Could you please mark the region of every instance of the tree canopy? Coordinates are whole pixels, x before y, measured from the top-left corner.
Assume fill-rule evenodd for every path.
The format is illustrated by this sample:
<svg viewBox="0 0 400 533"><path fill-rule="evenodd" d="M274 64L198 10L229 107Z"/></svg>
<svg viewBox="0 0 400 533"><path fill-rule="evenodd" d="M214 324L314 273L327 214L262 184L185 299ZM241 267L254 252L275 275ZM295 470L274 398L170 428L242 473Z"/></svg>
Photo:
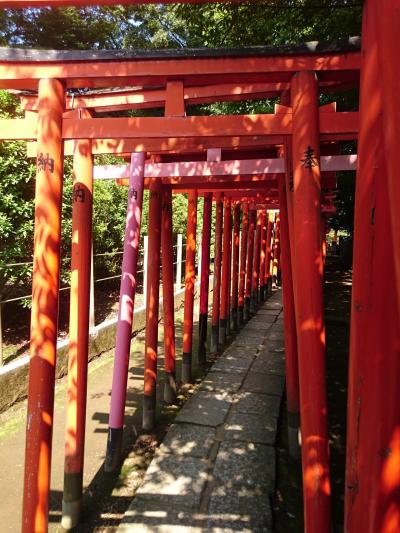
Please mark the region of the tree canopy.
<svg viewBox="0 0 400 533"><path fill-rule="evenodd" d="M0 44L4 46L55 49L107 49L181 47L224 47L254 45L298 43L311 40L331 40L361 34L361 5L348 0L283 0L257 3L232 4L228 3L195 5L188 4L74 8L52 8L13 10L3 10L0 14ZM24 142L0 143L0 296L5 287L25 281L30 267L6 269L5 264L30 261L33 245L33 204L35 169L34 164L25 158ZM125 222L126 189L110 183L95 183L94 209L94 246L97 253L121 249ZM221 103L189 109L191 114L243 113L271 112L271 102L267 100L239 103ZM63 207L63 256L69 256L71 220L71 161L66 159ZM352 213L347 191L345 184L339 199L341 203L334 227L340 228L352 225ZM7 92L0 91L0 117L20 116L18 100ZM186 220L186 202L178 195L174 200L174 231L184 232ZM357 93L340 96L340 107L350 109L357 105ZM147 201L144 202L143 231L147 228ZM337 95L330 95L330 99L335 99Z"/></svg>

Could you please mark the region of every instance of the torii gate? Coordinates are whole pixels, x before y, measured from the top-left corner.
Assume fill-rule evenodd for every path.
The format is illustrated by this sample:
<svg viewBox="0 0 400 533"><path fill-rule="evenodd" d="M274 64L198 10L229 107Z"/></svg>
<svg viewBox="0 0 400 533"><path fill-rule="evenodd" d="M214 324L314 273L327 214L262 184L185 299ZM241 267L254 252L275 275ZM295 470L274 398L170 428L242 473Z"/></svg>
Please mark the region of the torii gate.
<svg viewBox="0 0 400 533"><path fill-rule="evenodd" d="M35 237L31 353L24 520L24 532L46 530L47 518L57 317L63 141L77 140L78 156L89 162L88 155L107 148L108 153L195 151L200 148L264 146L267 136L274 136L275 145L281 146L287 165L284 179L279 179L279 202L281 219L285 314L285 327L298 336L286 350L298 351L301 416L305 525L307 532L328 532L330 527L328 454L323 360L324 344L321 273L320 206L321 171L319 153L319 142L357 139L358 114L318 113L318 91L325 86L333 91L358 82L360 59L355 42L346 48L285 48L274 51L265 48L215 52L210 51L182 52L153 52L133 58L123 51L116 60L111 53L84 54L0 50L0 87L35 91L38 86L38 123L30 119L0 122L0 139L37 139L38 168L36 190ZM399 320L400 285L398 243L398 208L397 151L400 135L400 93L397 77L399 59L395 52L400 16L395 0L389 0L378 7L377 0L364 1L364 54L362 63L359 168L356 204L354 290L353 294L346 508L346 527L349 532L397 531L400 523L399 512L398 436ZM279 84L290 85L290 102L286 92L281 102L292 107L276 115L221 117L176 117L128 119L64 118L66 88L87 88L138 85L166 87L173 77L185 88L208 85L269 83L268 91L283 91ZM80 4L80 0L21 1L6 0L1 7ZM368 283L379 272L387 290L377 290ZM144 157L136 161L137 176L144 172ZM385 369L380 364L380 346L384 345ZM375 180L377 161L384 173ZM293 164L293 192L290 173Z"/></svg>
<svg viewBox="0 0 400 533"><path fill-rule="evenodd" d="M334 141L357 138L358 113L336 113L329 107L318 112L316 70L322 85L329 82L329 90L357 82L359 63L357 43L327 54L323 49L286 49L276 52L263 48L230 52L202 51L178 53L176 57L162 52L147 54L145 58L125 56L116 60L108 53L100 52L97 58L76 52L56 53L50 52L0 51L0 87L38 90L37 122L29 112L24 120L9 120L0 122L0 139L37 139L38 164L32 319L32 350L31 355L24 510L24 531L32 531L35 523L46 524L53 402L59 266L60 210L62 171L62 141L75 140L78 187L85 186L90 200L92 191L89 180L93 147L99 140L112 152L136 149L157 152L198 149L199 145L216 148L275 144L283 146L288 138L292 138L294 167L294 197L303 200L293 202L292 242L302 244L296 251L295 279L301 279L301 284L294 282L296 315L310 317L316 329L297 331L299 359L300 397L306 522L308 531L326 531L329 523L329 498L327 490L329 475L326 423L325 388L320 379L324 376L322 308L320 221L320 186L319 145L321 141ZM290 82L293 108L282 106L270 115L184 117L184 86L222 83L275 83L277 91L281 82ZM136 118L87 118L87 113L80 113L81 118L64 117L66 88L125 85L134 84L158 85L167 83L166 100L169 116ZM147 377L145 392L147 419L143 421L151 427L154 417L154 359L156 352L155 324L149 322L146 336ZM193 262L189 257L187 273L187 305L184 310L188 342L184 349L184 379L190 379L191 326L193 275ZM154 271L159 263L160 185L156 179L151 185L150 216L154 230L152 255ZM253 229L256 222L253 214L249 221L249 255L246 280L245 304L254 291L252 268L254 257ZM226 328L228 261L225 251L222 256L220 325ZM72 449L70 486L79 485L82 461ZM135 156L132 172L137 184L143 182L144 156ZM194 213L197 191L189 194L189 233L193 236ZM155 271L148 276L154 303L159 299ZM137 216L140 193L129 197L129 210ZM225 205L225 229L230 220L228 200ZM318 482L309 483L308 471L311 467ZM79 507L80 501L66 501L72 511ZM286 191L290 190L288 165L285 173ZM302 290L315 296L311 299L299 297ZM298 418L294 411L291 424L297 428ZM76 190L76 212L80 203L80 191ZM170 76L181 81L176 84L167 84ZM77 412L73 417L73 427L82 415ZM76 342L85 344L85 331ZM229 243L229 233L225 231L223 241ZM194 254L194 242L190 239L190 253ZM37 449L38 439L47 445ZM153 304L153 322L158 313ZM298 357L291 373L295 376ZM308 101L296 97L307 94ZM132 229L137 241L137 226ZM86 167L84 180L80 176ZM82 441L82 426L78 432ZM319 256L319 263L312 258Z"/></svg>

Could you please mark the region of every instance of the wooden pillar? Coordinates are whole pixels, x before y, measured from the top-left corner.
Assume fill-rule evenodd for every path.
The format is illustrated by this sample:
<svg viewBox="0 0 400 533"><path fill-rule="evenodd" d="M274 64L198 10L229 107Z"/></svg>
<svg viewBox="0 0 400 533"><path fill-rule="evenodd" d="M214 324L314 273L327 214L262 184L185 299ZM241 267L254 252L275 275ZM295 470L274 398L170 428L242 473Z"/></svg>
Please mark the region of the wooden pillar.
<svg viewBox="0 0 400 533"><path fill-rule="evenodd" d="M238 312L238 300L239 278L239 250L240 228L240 203L236 203L234 207L233 241L232 275L232 291L231 295L232 321L233 330L237 330L238 324L238 320L237 316Z"/></svg>
<svg viewBox="0 0 400 533"><path fill-rule="evenodd" d="M188 211L187 228L186 251L185 274L185 291L184 314L183 348L182 371L182 383L190 383L192 379L192 353L193 331L194 296L195 274L196 235L197 217L197 201L198 195L197 190L189 191L188 198Z"/></svg>
<svg viewBox="0 0 400 533"><path fill-rule="evenodd" d="M270 294L272 285L270 271L271 271L272 251L273 229L274 225L273 220L273 214L270 210L268 214L267 235L267 247L266 262L264 282L265 292L265 299Z"/></svg>
<svg viewBox="0 0 400 533"><path fill-rule="evenodd" d="M65 100L65 88L61 81L53 79L39 80L38 102L37 173L35 195L35 227L32 290L31 333L25 461L24 491L22 521L22 532L27 533L47 531L53 420L55 370L56 361L57 327L59 292L61 224L61 213L63 170L62 118Z"/></svg>
<svg viewBox="0 0 400 533"><path fill-rule="evenodd" d="M299 439L299 433L300 421L298 359L297 346L297 339L292 272L291 257L290 249L288 213L284 176L279 176L279 190L281 233L282 277L283 303L285 344L286 388L288 428L288 446L290 455L297 460L300 456Z"/></svg>
<svg viewBox="0 0 400 533"><path fill-rule="evenodd" d="M274 241L273 248L274 246L273 254L272 277L272 284L275 288L280 282L280 255L281 251L280 246L280 216L278 213L275 218L275 224Z"/></svg>
<svg viewBox="0 0 400 533"><path fill-rule="evenodd" d="M143 185L145 158L145 153L133 153L131 157L130 175L125 233L120 291L115 354L111 395L111 401L105 467L105 471L113 471L118 468L121 456L126 395L134 306L134 301L137 283L137 270L140 236L141 217L143 197Z"/></svg>
<svg viewBox="0 0 400 533"><path fill-rule="evenodd" d="M327 243L326 232L327 224L326 217L324 213L322 213L321 216L321 227L320 225L321 231L321 248L322 252L323 266L325 267L327 252Z"/></svg>
<svg viewBox="0 0 400 533"><path fill-rule="evenodd" d="M232 235L233 227L233 222L232 209L230 212L230 222L229 245L229 250L228 273L228 285L227 289L228 293L227 298L227 320L226 333L227 339L230 335L231 331L231 291L232 267L233 239Z"/></svg>
<svg viewBox="0 0 400 533"><path fill-rule="evenodd" d="M378 52L382 37L378 30L382 3L367 1L364 5L360 100L360 123L355 204L355 217L349 377L345 512L345 530L349 533L362 531L366 533L392 533L400 530L400 430L399 391L400 369L400 324L396 288L396 257L397 250L393 249L393 234L396 230L392 222L390 206L392 192L388 167L392 162L388 157L384 115L381 110L387 105L382 70L384 61L395 61L393 54L385 58ZM392 18L399 15L392 3ZM387 19L387 32L395 28Z"/></svg>
<svg viewBox="0 0 400 533"><path fill-rule="evenodd" d="M175 335L174 308L174 279L173 264L174 260L173 253L173 224L172 201L172 192L170 188L163 187L161 247L162 251L162 286L163 308L164 336L164 350L165 370L166 376L164 390L164 401L169 404L174 403L176 396L176 358Z"/></svg>
<svg viewBox="0 0 400 533"><path fill-rule="evenodd" d="M244 203L242 207L242 233L241 238L240 261L239 283L238 306L238 325L239 327L243 325L245 295L246 266L247 256L248 227L249 225L249 216L248 203Z"/></svg>
<svg viewBox="0 0 400 533"><path fill-rule="evenodd" d="M151 431L155 428L156 405L157 365L158 341L159 288L160 270L161 223L162 213L162 188L161 181L157 179L152 182L149 189L149 207L148 240L147 285L146 318L145 353L144 370L143 424L144 431Z"/></svg>
<svg viewBox="0 0 400 533"><path fill-rule="evenodd" d="M266 267L267 251L267 211L262 209L261 232L261 236L260 259L259 288L260 294L260 301L263 302L266 300L266 294L264 282L265 276Z"/></svg>
<svg viewBox="0 0 400 533"><path fill-rule="evenodd" d="M256 210L251 210L249 213L249 228L248 239L247 262L246 276L245 295L244 316L244 320L248 320L250 318L251 304L251 297L252 281L253 271L254 249L255 232L256 214Z"/></svg>
<svg viewBox="0 0 400 533"><path fill-rule="evenodd" d="M380 59L382 88L383 94L383 125L385 154L387 162L387 175L389 191L389 207L391 218L393 247L396 273L396 283L399 313L400 313L400 219L399 215L400 193L400 185L398 175L400 164L399 144L400 140L400 82L399 78L400 58L397 50L398 36L400 24L400 13L398 0L386 0L382 2L375 0L367 0L368 9L373 9L378 29L378 51Z"/></svg>
<svg viewBox="0 0 400 533"><path fill-rule="evenodd" d="M230 255L231 235L232 231L231 220L231 199L225 199L224 206L223 237L222 268L221 297L219 329L219 334L218 341L221 346L225 344L227 336L227 324L229 312L228 304L229 290L229 271Z"/></svg>
<svg viewBox="0 0 400 533"><path fill-rule="evenodd" d="M292 144L294 179L294 243L296 250L296 290L298 294L295 300L298 329L298 342L302 447L303 491L306 533L328 533L331 527L330 506L329 452L328 448L325 370L325 331L324 326L322 280L323 271L320 238L320 207L321 179L319 161L319 131L318 86L315 73L304 71L294 75L291 84L291 92L293 111L293 127Z"/></svg>
<svg viewBox="0 0 400 533"><path fill-rule="evenodd" d="M204 197L203 218L202 238L201 269L200 294L199 334L198 361L200 366L204 366L206 362L207 325L208 319L208 303L209 287L210 265L210 252L211 232L212 210L212 193L205 193Z"/></svg>
<svg viewBox="0 0 400 533"><path fill-rule="evenodd" d="M251 312L255 313L256 312L259 300L259 282L260 264L261 242L262 218L262 212L259 210L256 214L256 228L254 250L253 272L252 279L251 307Z"/></svg>
<svg viewBox="0 0 400 533"><path fill-rule="evenodd" d="M223 210L223 193L216 193L216 210L215 231L214 254L214 265L213 288L212 326L211 337L210 352L215 354L218 350L218 340L219 318L221 283L221 271L222 249Z"/></svg>
<svg viewBox="0 0 400 533"><path fill-rule="evenodd" d="M92 217L93 195L93 171L92 140L80 140L75 143L73 169L72 245L71 256L70 322L69 332L68 387L65 444L64 484L62 507L62 526L66 529L71 529L79 523L81 512L85 433L87 384L90 296L92 253Z"/></svg>

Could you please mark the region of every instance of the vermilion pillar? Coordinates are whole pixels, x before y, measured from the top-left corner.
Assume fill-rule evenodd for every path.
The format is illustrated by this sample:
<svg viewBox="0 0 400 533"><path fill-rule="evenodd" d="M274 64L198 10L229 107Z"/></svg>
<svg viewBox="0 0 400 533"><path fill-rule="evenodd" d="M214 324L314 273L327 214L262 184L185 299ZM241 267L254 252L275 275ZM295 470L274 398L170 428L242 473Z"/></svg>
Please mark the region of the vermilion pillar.
<svg viewBox="0 0 400 533"><path fill-rule="evenodd" d="M240 203L236 203L234 207L233 241L232 274L232 290L231 297L232 319L232 325L234 330L236 330L238 325L237 312L238 314L238 300L239 278L239 262L240 218Z"/></svg>
<svg viewBox="0 0 400 533"><path fill-rule="evenodd" d="M266 297L265 287L264 283L266 267L267 249L267 211L262 209L261 230L261 237L260 260L259 286L260 294L260 301L265 301Z"/></svg>
<svg viewBox="0 0 400 533"><path fill-rule="evenodd" d="M71 529L78 524L81 512L85 434L89 324L92 233L93 175L92 141L88 140L81 140L76 142L74 152L73 175L72 240L71 261L70 321L69 336L68 383L65 450L64 485L62 508L62 524L65 529Z"/></svg>
<svg viewBox="0 0 400 533"><path fill-rule="evenodd" d="M159 179L152 181L149 190L148 256L147 271L147 288L145 354L143 411L143 429L147 431L153 430L155 425L156 405L157 365L158 341L159 288L160 266L161 227L162 207L162 186Z"/></svg>
<svg viewBox="0 0 400 533"><path fill-rule="evenodd" d="M145 153L134 153L131 157L130 176L128 194L128 198L121 280L114 366L111 394L111 401L105 467L105 471L114 471L119 465L122 447L123 430L128 372L136 286L136 277L139 248L141 217L143 197L143 185L145 158Z"/></svg>
<svg viewBox="0 0 400 533"><path fill-rule="evenodd" d="M327 248L326 229L326 218L324 214L322 214L321 217L321 243L322 253L323 265L325 265L327 252Z"/></svg>
<svg viewBox="0 0 400 533"><path fill-rule="evenodd" d="M31 334L27 419L22 529L23 533L42 532L47 531L52 439L57 334L60 262L61 214L63 167L62 115L64 110L65 88L60 80L44 79L39 81L38 100L37 172L35 196L35 228L32 289Z"/></svg>
<svg viewBox="0 0 400 533"><path fill-rule="evenodd" d="M391 161L387 158L383 108L386 106L382 75L383 61L395 61L392 54L384 58L378 54L382 36L377 32L382 3L367 1L364 5L360 100L360 122L355 203L355 217L349 377L345 512L345 529L347 533L363 532L368 533L393 533L400 530L400 407L400 327L396 290L396 251L392 245L393 227L390 214L391 188L387 164ZM388 25L385 31L394 31L390 21L386 20ZM399 16L392 3L392 17Z"/></svg>
<svg viewBox="0 0 400 533"><path fill-rule="evenodd" d="M292 144L294 179L294 241L296 261L296 286L297 296L295 300L298 330L298 341L302 451L303 489L305 520L305 529L307 533L328 533L330 529L330 491L325 372L325 331L324 327L322 281L323 270L320 237L320 206L321 178L319 162L319 132L318 87L315 73L304 71L293 76L291 86L293 113L293 125Z"/></svg>
<svg viewBox="0 0 400 533"><path fill-rule="evenodd" d="M299 433L300 421L298 360L297 345L297 338L294 299L294 292L290 248L289 231L288 212L284 176L279 176L279 192L281 231L282 278L283 302L285 343L286 387L288 430L288 438L289 452L292 457L297 459L300 453L299 444Z"/></svg>
<svg viewBox="0 0 400 533"><path fill-rule="evenodd" d="M190 383L192 379L192 353L193 331L194 296L195 274L196 235L197 215L197 202L198 192L194 190L188 193L188 211L187 230L186 251L185 274L185 291L184 314L183 349L182 372L182 383Z"/></svg>
<svg viewBox="0 0 400 533"><path fill-rule="evenodd" d="M252 283L251 306L251 312L255 312L256 310L259 299L259 294L258 292L259 284L260 262L261 244L262 216L262 212L259 210L256 215L257 216L254 250L254 257L253 266Z"/></svg>
<svg viewBox="0 0 400 533"><path fill-rule="evenodd" d="M203 218L202 241L201 268L200 293L199 335L198 360L199 364L203 367L206 362L207 323L208 321L208 303L209 287L210 265L210 253L211 231L212 209L212 193L205 193L204 197Z"/></svg>
<svg viewBox="0 0 400 533"><path fill-rule="evenodd" d="M249 228L248 239L247 262L246 280L245 291L244 321L250 319L250 310L251 294L253 275L254 246L255 234L256 212L257 211L251 210L249 214Z"/></svg>
<svg viewBox="0 0 400 533"><path fill-rule="evenodd" d="M378 29L378 43L381 68L383 99L383 112L384 144L387 163L387 175L389 191L389 206L391 217L393 247L396 272L396 282L399 313L400 311L400 222L399 218L400 188L398 173L400 162L399 146L400 138L400 101L399 56L397 52L398 34L400 23L400 12L397 0L387 0L383 3L376 0L367 0L369 10L373 9Z"/></svg>
<svg viewBox="0 0 400 533"><path fill-rule="evenodd" d="M226 199L224 203L223 251L222 256L222 271L221 294L220 319L219 322L219 336L218 340L220 345L224 345L226 341L227 332L226 332L229 309L228 301L230 281L229 276L230 250L232 226L231 225L231 199Z"/></svg>
<svg viewBox="0 0 400 533"><path fill-rule="evenodd" d="M275 220L274 245L273 255L272 278L272 282L273 286L278 285L280 280L280 252L281 254L280 245L280 217L277 213Z"/></svg>
<svg viewBox="0 0 400 533"><path fill-rule="evenodd" d="M270 272L270 268L272 257L272 249L273 227L273 215L270 211L268 214L267 235L267 245L265 274L264 279L265 295L266 299L270 291L271 279Z"/></svg>
<svg viewBox="0 0 400 533"><path fill-rule="evenodd" d="M164 401L167 403L174 403L176 396L176 359L175 336L174 307L174 302L173 241L172 204L172 192L170 188L164 187L163 191L162 210L162 229L161 236L162 258L162 286L163 308L164 336L164 349L165 369L166 377L164 391Z"/></svg>
<svg viewBox="0 0 400 533"><path fill-rule="evenodd" d="M244 203L242 207L242 233L241 237L240 258L239 284L238 305L238 326L242 326L243 324L244 305L245 297L246 265L247 255L247 250L248 230L249 222L248 203Z"/></svg>
<svg viewBox="0 0 400 533"><path fill-rule="evenodd" d="M221 270L222 248L223 209L223 197L222 193L216 193L216 210L215 231L214 254L214 260L213 295L211 341L210 348L210 352L215 354L218 350L218 335L221 283Z"/></svg>

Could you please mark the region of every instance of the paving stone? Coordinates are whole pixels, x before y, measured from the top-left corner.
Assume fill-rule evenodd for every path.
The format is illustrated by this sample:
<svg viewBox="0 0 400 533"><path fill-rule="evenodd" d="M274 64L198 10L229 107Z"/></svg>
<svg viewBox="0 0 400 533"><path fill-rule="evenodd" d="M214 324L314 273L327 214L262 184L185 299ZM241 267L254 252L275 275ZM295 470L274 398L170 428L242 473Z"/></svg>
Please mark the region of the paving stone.
<svg viewBox="0 0 400 533"><path fill-rule="evenodd" d="M281 396L283 392L284 383L284 379L281 375L267 374L262 374L255 372L250 371L247 376L243 385L242 390L245 391L266 394Z"/></svg>
<svg viewBox="0 0 400 533"><path fill-rule="evenodd" d="M220 357L219 360L229 356L233 358L246 359L252 361L256 355L258 347L250 346L242 346L234 343L230 345Z"/></svg>
<svg viewBox="0 0 400 533"><path fill-rule="evenodd" d="M240 388L244 378L245 372L239 373L213 372L215 371L211 370L205 377L201 383L198 391L223 391L236 392Z"/></svg>
<svg viewBox="0 0 400 533"><path fill-rule="evenodd" d="M271 331L267 332L267 340L270 341L274 341L282 343L280 344L284 343L284 335L282 330L282 332L278 331Z"/></svg>
<svg viewBox="0 0 400 533"><path fill-rule="evenodd" d="M217 484L222 485L228 490L233 488L245 490L247 488L266 494L274 489L275 483L275 451L273 447L261 444L228 441L222 443L217 456L213 474Z"/></svg>
<svg viewBox="0 0 400 533"><path fill-rule="evenodd" d="M261 346L265 339L265 335L261 338L254 338L246 336L239 335L232 344L231 346L234 348L239 347L244 347L256 349L260 346Z"/></svg>
<svg viewBox="0 0 400 533"><path fill-rule="evenodd" d="M271 327L275 324L276 317L272 315L260 315L258 314L247 324L253 328L258 328L259 331L263 331L266 334ZM245 331L245 327L244 330L242 331Z"/></svg>
<svg viewBox="0 0 400 533"><path fill-rule="evenodd" d="M260 324L256 323L253 324L250 322L241 330L240 335L243 333L248 334L246 333L255 332L259 334L260 334ZM272 324L266 323L264 327L262 329L264 338L271 327Z"/></svg>
<svg viewBox="0 0 400 533"><path fill-rule="evenodd" d="M231 402L231 398L227 393L221 392L216 392L200 391L188 400L176 418L176 423L187 423L215 427L223 423L228 412Z"/></svg>
<svg viewBox="0 0 400 533"><path fill-rule="evenodd" d="M278 417L280 408L281 400L278 396L259 394L240 391L233 397L232 412L261 415L268 413L272 413Z"/></svg>
<svg viewBox="0 0 400 533"><path fill-rule="evenodd" d="M270 309L260 308L257 313L258 315L265 316L269 316L278 317L280 312L280 310L278 309Z"/></svg>
<svg viewBox="0 0 400 533"><path fill-rule="evenodd" d="M209 521L208 526L213 532L244 531L266 533L272 530L272 512L268 496L263 492L246 487L239 489L226 488L225 486L220 486L215 489L211 495L209 506L209 513L213 518Z"/></svg>
<svg viewBox="0 0 400 533"><path fill-rule="evenodd" d="M279 341L267 339L263 347L260 349L259 354L266 352L267 352L274 355L281 357L283 361L285 357L285 352L284 343L283 341Z"/></svg>
<svg viewBox="0 0 400 533"><path fill-rule="evenodd" d="M282 308L282 303L279 301L270 300L263 304L263 305L261 309L266 310L276 310L280 311Z"/></svg>
<svg viewBox="0 0 400 533"><path fill-rule="evenodd" d="M224 425L224 439L237 441L237 440L246 442L273 445L276 440L278 413L276 412L260 415L237 413L230 413L226 422Z"/></svg>
<svg viewBox="0 0 400 533"><path fill-rule="evenodd" d="M246 374L252 363L252 359L248 358L244 358L226 355L227 356L221 356L211 368L211 372L222 372Z"/></svg>
<svg viewBox="0 0 400 533"><path fill-rule="evenodd" d="M261 342L263 341L266 336L267 332L267 329L261 328L259 326L249 323L246 327L241 330L240 334L241 338L248 338L246 337L255 338L259 338Z"/></svg>
<svg viewBox="0 0 400 533"><path fill-rule="evenodd" d="M284 358L280 357L274 357L275 353L274 352L270 353L267 352L259 355L255 360L251 368L252 373L253 372L265 374L276 374L281 376L285 376L285 363Z"/></svg>
<svg viewBox="0 0 400 533"><path fill-rule="evenodd" d="M159 453L153 459L147 471L143 482L137 492L137 498L148 501L152 500L158 504L165 505L171 504L177 509L193 509L199 507L201 494L205 486L207 479L207 461L198 458L172 455L167 453L163 454Z"/></svg>
<svg viewBox="0 0 400 533"><path fill-rule="evenodd" d="M197 526L193 525L197 522L195 521L196 513L187 511L178 510L176 506L167 505L157 501L147 501L136 497L126 512L117 530L117 533L202 533L206 522L204 518L199 521Z"/></svg>
<svg viewBox="0 0 400 533"><path fill-rule="evenodd" d="M202 458L207 458L214 442L215 432L214 428L206 426L202 426L191 424L173 424L169 429L159 449L159 453L170 453L182 456L188 456Z"/></svg>

